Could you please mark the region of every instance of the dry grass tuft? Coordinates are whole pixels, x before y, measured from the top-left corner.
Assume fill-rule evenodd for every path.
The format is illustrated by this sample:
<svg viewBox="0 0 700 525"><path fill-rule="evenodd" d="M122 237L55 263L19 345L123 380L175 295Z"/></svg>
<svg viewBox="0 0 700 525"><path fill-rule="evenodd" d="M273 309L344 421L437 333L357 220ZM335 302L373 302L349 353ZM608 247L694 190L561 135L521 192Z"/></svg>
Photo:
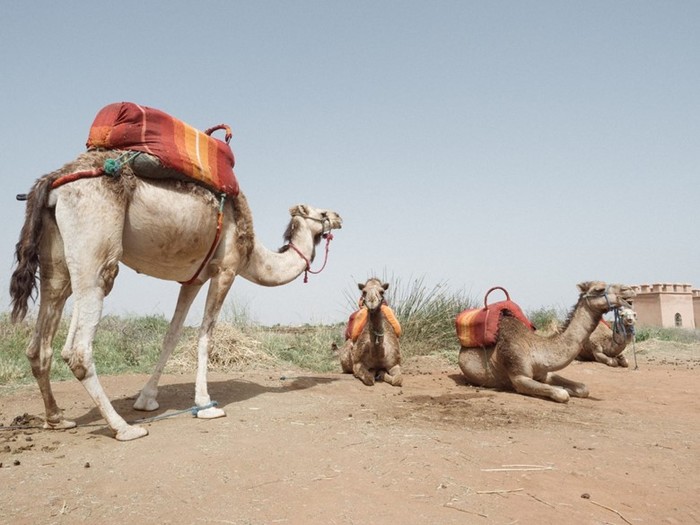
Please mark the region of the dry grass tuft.
<svg viewBox="0 0 700 525"><path fill-rule="evenodd" d="M245 333L237 327L226 323L220 323L216 326L209 350L209 370L224 372L255 368L268 368L277 365L277 360L263 350L260 342ZM193 330L189 333L183 335L183 340L167 366L168 372L190 372L197 367L197 331Z"/></svg>

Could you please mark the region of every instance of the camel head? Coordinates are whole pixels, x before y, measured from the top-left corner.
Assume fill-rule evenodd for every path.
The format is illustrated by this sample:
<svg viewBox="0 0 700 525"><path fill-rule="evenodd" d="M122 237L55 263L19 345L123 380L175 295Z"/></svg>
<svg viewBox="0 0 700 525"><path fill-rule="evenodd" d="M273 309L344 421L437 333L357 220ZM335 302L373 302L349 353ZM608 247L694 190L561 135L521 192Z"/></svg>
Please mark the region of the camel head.
<svg viewBox="0 0 700 525"><path fill-rule="evenodd" d="M598 312L605 313L617 307L629 307L628 299L632 299L636 294L630 286L619 284L607 284L601 281L589 281L578 284L580 295L580 301L584 300L588 307Z"/></svg>
<svg viewBox="0 0 700 525"><path fill-rule="evenodd" d="M377 310L384 302L384 294L390 285L387 283L382 283L378 278L369 278L365 284L358 283L358 287L362 293L361 301L361 305L367 308L371 312Z"/></svg>
<svg viewBox="0 0 700 525"><path fill-rule="evenodd" d="M338 229L342 228L342 218L335 212L330 210L318 209L304 204L291 207L289 211L292 218L284 236L286 241L290 241L298 228L304 223L311 232L313 236L315 245L319 243L322 237L328 236L333 229Z"/></svg>
<svg viewBox="0 0 700 525"><path fill-rule="evenodd" d="M619 308L618 313L625 327L632 327L635 325L637 317L637 313L630 308L624 306Z"/></svg>

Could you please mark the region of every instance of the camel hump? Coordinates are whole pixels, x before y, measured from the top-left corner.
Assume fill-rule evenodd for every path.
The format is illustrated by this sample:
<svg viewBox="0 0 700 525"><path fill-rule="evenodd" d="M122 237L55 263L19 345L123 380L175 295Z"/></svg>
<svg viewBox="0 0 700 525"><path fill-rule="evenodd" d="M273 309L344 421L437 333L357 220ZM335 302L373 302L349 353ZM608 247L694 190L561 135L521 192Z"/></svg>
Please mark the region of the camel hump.
<svg viewBox="0 0 700 525"><path fill-rule="evenodd" d="M535 330L534 326L516 303L510 300L508 292L503 287L494 287L489 290L485 296L483 308L466 309L458 314L455 320L455 326L458 339L463 347L486 347L495 345L497 340L501 320L505 315L516 318L531 330ZM488 304L487 299L489 294L496 289L502 290L506 296L506 300Z"/></svg>
<svg viewBox="0 0 700 525"><path fill-rule="evenodd" d="M156 157L162 165L160 173L157 166L142 165L140 170L148 174L142 176L177 178L172 172L180 173L182 177L196 181L216 191L225 193L231 197L239 193L239 186L233 170L235 161L233 153L228 143L230 136L230 127L222 124L203 132L159 110L129 102L121 102L107 105L98 112L91 127L86 145L88 149L126 150L143 152ZM211 131L225 129L227 142L219 140L211 136Z"/></svg>

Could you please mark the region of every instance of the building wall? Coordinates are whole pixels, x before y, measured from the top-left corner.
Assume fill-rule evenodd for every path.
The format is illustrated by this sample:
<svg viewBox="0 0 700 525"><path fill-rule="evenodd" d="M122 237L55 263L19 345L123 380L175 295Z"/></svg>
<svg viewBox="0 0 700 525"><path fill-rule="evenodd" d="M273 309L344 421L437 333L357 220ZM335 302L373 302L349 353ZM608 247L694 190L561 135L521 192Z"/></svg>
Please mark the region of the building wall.
<svg viewBox="0 0 700 525"><path fill-rule="evenodd" d="M650 285L641 285L633 287L638 294L633 301L633 305L638 317L637 322L638 326L651 326L669 328L676 326L676 316L680 315L682 322L681 328L693 329L700 325L700 290L693 290L691 284L667 283L658 283Z"/></svg>

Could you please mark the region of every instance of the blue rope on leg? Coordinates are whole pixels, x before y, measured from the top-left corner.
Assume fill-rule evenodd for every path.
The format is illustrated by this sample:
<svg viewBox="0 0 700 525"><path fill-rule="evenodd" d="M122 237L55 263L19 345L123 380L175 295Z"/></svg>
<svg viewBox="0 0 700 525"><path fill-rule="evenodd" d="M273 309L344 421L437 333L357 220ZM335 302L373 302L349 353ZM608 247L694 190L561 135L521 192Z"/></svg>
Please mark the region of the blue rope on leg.
<svg viewBox="0 0 700 525"><path fill-rule="evenodd" d="M191 408L191 412L193 416L197 416L197 415L199 411L218 406L218 402L217 401L213 401L209 403L208 404L201 407L195 406Z"/></svg>

